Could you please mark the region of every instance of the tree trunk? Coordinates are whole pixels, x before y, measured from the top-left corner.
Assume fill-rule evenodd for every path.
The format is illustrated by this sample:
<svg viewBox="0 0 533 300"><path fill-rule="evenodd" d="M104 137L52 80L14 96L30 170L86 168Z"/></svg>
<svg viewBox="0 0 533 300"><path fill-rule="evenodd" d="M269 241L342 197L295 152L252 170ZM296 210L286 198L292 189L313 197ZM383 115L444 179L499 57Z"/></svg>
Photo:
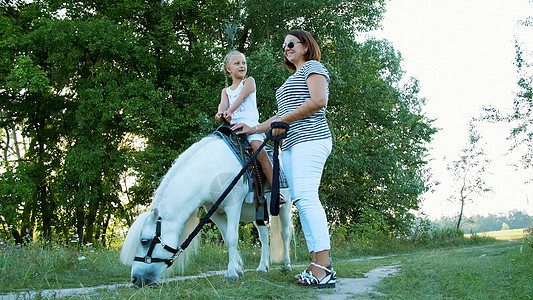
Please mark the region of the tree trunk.
<svg viewBox="0 0 533 300"><path fill-rule="evenodd" d="M462 220L463 211L464 207L465 200L463 199L461 199L461 207L460 212L458 218L457 224L456 226L456 230L459 231L461 222Z"/></svg>

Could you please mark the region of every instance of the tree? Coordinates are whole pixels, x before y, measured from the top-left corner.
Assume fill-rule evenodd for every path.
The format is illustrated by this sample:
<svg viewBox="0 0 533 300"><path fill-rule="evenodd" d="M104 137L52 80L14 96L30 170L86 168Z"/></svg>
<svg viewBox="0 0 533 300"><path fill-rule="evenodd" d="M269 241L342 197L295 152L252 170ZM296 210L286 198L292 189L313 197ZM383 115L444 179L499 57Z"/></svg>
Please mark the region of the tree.
<svg viewBox="0 0 533 300"><path fill-rule="evenodd" d="M256 78L261 119L265 120L276 112L275 91L290 74L279 66L282 61L281 43L288 29L301 28L313 33L323 50L323 60L331 74L329 118L334 137L334 151L326 167L321 191L332 221L349 223L374 222L382 232L405 231L412 215L409 211L418 207L418 196L426 189L425 148L435 130L422 112L423 100L418 97L417 81L413 79L403 86L399 84L402 75L400 55L387 42L371 40L361 43L356 40L357 32L377 28L384 12L385 0L343 1L277 1L177 0L173 1L139 0L104 1L12 0L1 6L0 27L0 52L4 59L0 63L0 116L2 160L0 218L3 234L21 242L24 235L67 241L71 235L77 235L80 243L98 240L105 242L112 224L130 223L135 215L150 202L153 191L176 157L196 140L212 132L217 126L212 117L225 81L219 62L232 45L249 57L249 75ZM123 184L127 180L134 180L134 184Z"/></svg>
<svg viewBox="0 0 533 300"><path fill-rule="evenodd" d="M404 86L399 85L403 72L400 65L401 57L388 42L372 40L361 43L355 38L356 32L372 29L379 25L384 7L384 1L305 1L265 3L256 1L241 1L242 10L233 19L236 47L248 53L251 58L251 72L258 83L260 112L275 111L274 91L288 75L271 68L282 60L279 45L288 29L293 27L306 29L314 34L322 48L323 61L332 75L328 108L328 117L334 136L334 150L326 165L321 188L322 198L325 199L329 219L336 224L359 224L371 222L384 232L400 231L405 232L414 216L409 212L418 208L420 195L427 189L426 147L436 130L422 112L424 100L418 97L418 82L413 78Z"/></svg>
<svg viewBox="0 0 533 300"><path fill-rule="evenodd" d="M493 107L485 109L486 114L485 119L491 122L505 122L511 124L511 129L507 140L511 142L510 151L524 151L521 160L522 167L526 169L533 167L533 118L532 114L533 108L533 65L531 59L532 51L524 48L517 39L515 42L515 64L517 71L518 78L517 83L518 90L515 95L511 112L503 112ZM522 21L521 25L529 28L533 28L533 16Z"/></svg>
<svg viewBox="0 0 533 300"><path fill-rule="evenodd" d="M19 243L23 231L33 238L33 227L38 224L40 237L47 241L52 231L64 242L75 234L81 243L103 238L113 218L130 222L137 213L134 208L147 203L158 181L181 151L214 127L208 120L206 112L218 102L211 94L222 80L213 67L219 55L216 44L220 16L228 15L228 1L129 1L51 1L10 1L2 5L0 53L5 54L0 67L2 127L5 179L0 184L5 192L0 207L1 223ZM122 189L126 176L137 176L138 184L127 190ZM27 149L17 157L6 153L22 148ZM21 135L18 145L12 141ZM131 202L122 201L127 196ZM24 216L20 221L19 212Z"/></svg>
<svg viewBox="0 0 533 300"><path fill-rule="evenodd" d="M464 232L475 233L500 230L503 223L507 223L510 229L519 229L528 228L533 220L533 217L524 212L516 211L517 210L509 212L505 215L496 215L492 214L486 215L474 215L468 218L468 222L463 221L461 224L461 228ZM458 220L454 217L442 217L434 222L441 227L447 227L456 226Z"/></svg>
<svg viewBox="0 0 533 300"><path fill-rule="evenodd" d="M532 71L533 65L526 60L524 52L516 41L516 59L515 63L519 76L517 84L519 88L519 90L513 103L513 112L505 119L509 122L516 124L512 129L510 133L509 139L515 142L511 145L511 150L525 145L526 151L522 157L522 164L525 168L529 168L533 167L533 118L532 114L533 104L533 75Z"/></svg>
<svg viewBox="0 0 533 300"><path fill-rule="evenodd" d="M452 174L454 180L455 188L454 194L450 196L450 201L456 201L460 204L460 208L455 229L459 230L463 216L464 207L467 202L474 201L476 196L480 196L492 190L487 184L484 179L485 174L491 161L486 155L484 150L480 142L482 138L475 125L475 122L472 118L469 123L468 135L468 141L466 145L461 151L459 155L459 159L452 162L447 168Z"/></svg>
<svg viewBox="0 0 533 300"><path fill-rule="evenodd" d="M13 144L7 140L4 144L4 158L2 167L13 172L3 174L2 189L9 192L2 195L2 206L8 213L4 215L4 221L10 225L12 235L17 242L22 242L21 237L33 235L34 230L39 229L41 235L46 239L50 236L55 217L53 213L57 203L53 193L54 188L50 183L54 181L62 158L60 137L64 128L62 109L64 99L51 91L52 81L45 66L40 65L39 61L46 58L40 56L39 51L34 51L38 46L35 42L36 35L27 33L34 19L47 18L46 12L42 12L36 4L28 4L18 11L3 5L1 21L4 25L1 33L3 42L1 51L5 56L0 69L2 81L1 105L2 115L0 126L5 134L13 137ZM13 149L15 162L7 155L8 149ZM22 140L16 137L22 133ZM36 222L40 225L35 229Z"/></svg>
<svg viewBox="0 0 533 300"><path fill-rule="evenodd" d="M505 222L503 222L502 225L501 230L504 231L504 230L508 230L510 229L509 225Z"/></svg>
<svg viewBox="0 0 533 300"><path fill-rule="evenodd" d="M333 153L326 166L324 182L324 192L328 206L334 214L330 218L341 224L361 225L372 222L380 231L401 233L406 231L414 217L409 211L418 209L419 197L427 188L425 161L427 146L436 130L422 112L424 101L417 96L419 83L413 78L403 86L398 85L402 76L401 57L387 41L368 40L364 45L355 44L336 50L335 55L330 60L339 61L334 70L337 77L331 89L329 114L335 139Z"/></svg>

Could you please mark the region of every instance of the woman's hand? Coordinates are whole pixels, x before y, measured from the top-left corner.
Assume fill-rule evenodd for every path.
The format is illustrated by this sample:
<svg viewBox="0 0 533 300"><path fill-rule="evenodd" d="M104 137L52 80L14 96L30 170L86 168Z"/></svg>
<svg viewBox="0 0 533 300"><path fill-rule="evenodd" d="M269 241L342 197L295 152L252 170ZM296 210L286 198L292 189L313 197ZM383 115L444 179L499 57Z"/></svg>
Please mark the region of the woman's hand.
<svg viewBox="0 0 533 300"><path fill-rule="evenodd" d="M284 128L273 128L272 131L272 136L278 136L283 134L286 133L287 130ZM274 122L284 122L281 118L277 118L279 119L274 120Z"/></svg>
<svg viewBox="0 0 533 300"><path fill-rule="evenodd" d="M231 125L233 125L231 129L233 131L237 131L236 133L237 135L246 134L252 134L257 133L257 126L251 127L243 123L238 123L234 124Z"/></svg>

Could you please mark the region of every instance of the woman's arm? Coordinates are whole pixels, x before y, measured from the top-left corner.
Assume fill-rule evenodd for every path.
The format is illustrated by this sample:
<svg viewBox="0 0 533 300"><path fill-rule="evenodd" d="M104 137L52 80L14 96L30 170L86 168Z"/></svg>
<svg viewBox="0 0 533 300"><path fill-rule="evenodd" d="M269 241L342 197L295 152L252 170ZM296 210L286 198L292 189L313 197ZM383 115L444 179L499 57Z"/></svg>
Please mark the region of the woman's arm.
<svg viewBox="0 0 533 300"><path fill-rule="evenodd" d="M318 74L312 74L308 76L306 81L311 97L308 99L295 110L285 115L278 120L289 124L293 122L310 116L321 110L322 108L326 106L328 102L327 87L327 80L325 76Z"/></svg>
<svg viewBox="0 0 533 300"><path fill-rule="evenodd" d="M267 133L270 129L271 123L279 118L277 114L272 117L264 122L252 127L250 127L243 123L238 123L233 125L232 130L234 131L238 129L242 129L242 131L237 132L237 135L244 134Z"/></svg>
<svg viewBox="0 0 533 300"><path fill-rule="evenodd" d="M325 76L317 74L310 74L307 79L307 83L311 97L298 107L298 108L281 118L277 114L266 121L258 125L251 128L242 123L236 124L232 127L232 131L240 128L244 129L236 134L243 134L264 133L269 131L272 122L277 121L285 122L289 124L295 121L305 118L314 114L326 106L328 102L327 87L327 80ZM280 128L275 128L272 133L273 137L284 133L286 129Z"/></svg>

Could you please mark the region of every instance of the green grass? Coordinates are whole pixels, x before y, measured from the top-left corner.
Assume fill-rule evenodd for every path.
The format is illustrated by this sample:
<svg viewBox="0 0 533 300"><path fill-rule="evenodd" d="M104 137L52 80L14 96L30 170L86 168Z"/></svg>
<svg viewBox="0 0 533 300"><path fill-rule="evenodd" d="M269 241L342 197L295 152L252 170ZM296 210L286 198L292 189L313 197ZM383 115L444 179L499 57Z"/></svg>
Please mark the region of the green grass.
<svg viewBox="0 0 533 300"><path fill-rule="evenodd" d="M533 299L533 271L533 249L519 241L503 242L475 235L470 238L451 238L422 241L395 239L385 237L337 242L332 252L334 266L340 278L362 278L365 272L383 266L398 265L400 272L395 276L384 280L375 289L386 296L366 295L371 298L414 299ZM128 282L130 269L118 262L118 252L101 249L86 248L80 251L63 247L57 247L45 250L35 245L22 248L4 245L0 250L0 293L99 285ZM168 282L154 288L136 289L124 287L100 291L95 294L74 297L70 299L214 299L291 299L314 298L319 291L296 285L292 276L301 271L301 267L290 271L274 268L264 275L251 271L238 280L226 280L223 275ZM207 271L224 270L227 266L227 252L222 244L208 243L203 245L184 275L197 275ZM240 247L246 269L256 270L260 255L259 246L247 244ZM304 265L309 263L303 240L299 236L291 254L293 265ZM367 257L374 255L388 256L380 259L349 261L354 258Z"/></svg>
<svg viewBox="0 0 533 300"><path fill-rule="evenodd" d="M533 272L531 272L533 265L533 252L531 248L518 242L512 243L496 243L490 246L467 248L430 250L403 256L398 258L401 264L401 273L396 276L385 279L377 290L390 296L383 298L400 299L533 299Z"/></svg>
<svg viewBox="0 0 533 300"><path fill-rule="evenodd" d="M176 282L165 283L157 287L140 289L122 288L110 291L103 291L98 294L90 296L95 299L99 299L103 298L108 299L265 299L312 298L315 291L307 288L301 287L293 283L288 273L280 270L272 270L266 274L258 274L254 272L246 272L244 276L238 280L227 280L221 275ZM88 296L73 297L73 299L84 299L89 298Z"/></svg>
<svg viewBox="0 0 533 300"><path fill-rule="evenodd" d="M511 229L509 230L505 230L493 231L485 232L477 234L477 235L485 237L491 237L498 240L517 240L525 238L524 229ZM466 234L465 237L469 237L472 235L470 234Z"/></svg>
<svg viewBox="0 0 533 300"><path fill-rule="evenodd" d="M54 246L45 248L32 244L24 247L3 245L0 249L0 293L9 292L19 290L37 290L57 288L66 288L98 285L106 283L123 282L126 274L129 274L129 268L118 262L118 251L87 248L80 251L60 246Z"/></svg>

